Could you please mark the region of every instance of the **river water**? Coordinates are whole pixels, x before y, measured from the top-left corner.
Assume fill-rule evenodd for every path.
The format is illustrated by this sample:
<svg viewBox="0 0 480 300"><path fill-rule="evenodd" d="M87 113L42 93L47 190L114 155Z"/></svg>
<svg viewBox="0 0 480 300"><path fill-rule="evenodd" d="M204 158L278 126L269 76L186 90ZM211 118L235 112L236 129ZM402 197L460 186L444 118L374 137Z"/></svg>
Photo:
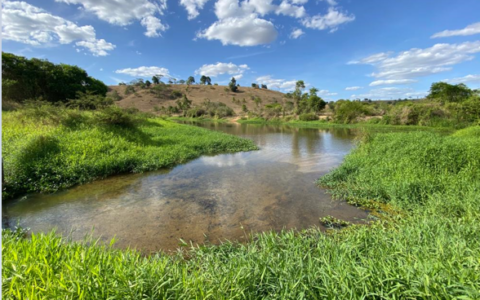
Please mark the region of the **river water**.
<svg viewBox="0 0 480 300"><path fill-rule="evenodd" d="M189 244L218 243L225 240L243 241L253 232L288 229L305 229L314 226L320 227L319 218L328 215L357 223L368 216L366 212L340 201L335 201L322 189L314 183L318 178L340 164L343 158L354 146L354 131L350 129L310 129L281 126L206 123L197 125L251 139L261 148L257 151L204 156L171 169L145 173L114 176L52 194L36 194L24 196L4 206L10 224L30 228L32 232L47 231L56 228L58 233L69 235L75 240L82 240L87 234L108 243L114 236L116 240L115 246L122 248L136 248L145 253L174 250L179 247L181 239Z"/></svg>

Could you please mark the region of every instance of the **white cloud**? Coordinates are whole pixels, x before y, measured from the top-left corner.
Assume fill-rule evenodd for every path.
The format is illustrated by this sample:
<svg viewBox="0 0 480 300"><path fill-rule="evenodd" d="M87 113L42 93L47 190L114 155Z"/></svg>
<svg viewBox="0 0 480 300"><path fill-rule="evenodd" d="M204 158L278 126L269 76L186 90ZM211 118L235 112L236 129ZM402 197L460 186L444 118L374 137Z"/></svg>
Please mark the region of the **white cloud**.
<svg viewBox="0 0 480 300"><path fill-rule="evenodd" d="M281 90L286 91L291 91L295 89L297 80L292 80L288 81L283 79L274 79L269 75L265 76L257 77L256 82L258 83L267 85L269 89L273 89L272 88Z"/></svg>
<svg viewBox="0 0 480 300"><path fill-rule="evenodd" d="M104 56L108 55L108 51L112 51L115 47L116 46L112 44L107 42L103 39L99 39L101 40L81 41L77 42L76 45L82 47L86 48L95 55L98 56Z"/></svg>
<svg viewBox="0 0 480 300"><path fill-rule="evenodd" d="M473 54L480 52L480 41L474 42L466 42L459 44L436 44L429 48L421 49L415 48L402 52L395 56L390 52L376 54L357 61L349 62L352 64L371 64L379 70L370 75L377 78L394 79L407 79L425 76L451 70L451 66L474 59Z"/></svg>
<svg viewBox="0 0 480 300"><path fill-rule="evenodd" d="M449 37L454 36L466 36L471 35L480 34L480 22L469 25L463 29L455 30L445 30L441 32L439 32L431 36L431 38Z"/></svg>
<svg viewBox="0 0 480 300"><path fill-rule="evenodd" d="M292 39L296 39L305 34L306 33L302 31L304 30L299 29L295 29L291 32L290 37Z"/></svg>
<svg viewBox="0 0 480 300"><path fill-rule="evenodd" d="M304 7L302 6L293 5L287 1L282 1L280 5L274 10L277 15L280 14L296 18L301 18L305 16L306 15L306 11Z"/></svg>
<svg viewBox="0 0 480 300"><path fill-rule="evenodd" d="M153 66L148 67L146 66L140 66L142 67L134 68L128 68L114 71L116 72L114 73L120 74L124 74L129 75L133 77L151 77L155 75L162 75L166 77L170 77L169 72L169 70L165 68Z"/></svg>
<svg viewBox="0 0 480 300"><path fill-rule="evenodd" d="M215 22L208 28L202 32L198 33L196 37L205 38L209 40L220 40L223 45L252 46L271 43L275 40L278 34L271 22L258 18L253 14L244 18L229 18Z"/></svg>
<svg viewBox="0 0 480 300"><path fill-rule="evenodd" d="M417 82L417 80L411 79L389 79L387 80L377 80L370 83L369 86L389 85L395 85L404 84L408 84Z"/></svg>
<svg viewBox="0 0 480 300"><path fill-rule="evenodd" d="M220 40L223 45L252 46L271 43L275 40L278 34L272 22L262 18L268 14L273 13L280 15L284 15L296 18L301 18L306 16L306 9L301 5L307 2L307 0L282 0L279 5L272 4L273 0L218 0L215 4L215 13L218 19L211 26L197 34L197 38L204 38L210 40Z"/></svg>
<svg viewBox="0 0 480 300"><path fill-rule="evenodd" d="M346 87L345 90L348 91L352 91L362 89L362 87L358 86L354 86L350 87Z"/></svg>
<svg viewBox="0 0 480 300"><path fill-rule="evenodd" d="M86 48L95 56L103 56L108 55L108 51L113 50L116 46L102 39L96 39L95 29L91 26L79 26L61 17L55 16L42 9L24 2L12 1L6 1L3 3L2 18L2 34L4 39L37 46L49 46L57 44L69 44L77 41L75 46Z"/></svg>
<svg viewBox="0 0 480 300"><path fill-rule="evenodd" d="M372 99L385 100L403 98L410 98L425 97L429 92L419 92L409 88L386 87L384 88L372 89L367 93L359 94L355 94L350 97L353 99L362 99L367 98Z"/></svg>
<svg viewBox="0 0 480 300"><path fill-rule="evenodd" d="M337 30L339 25L346 23L351 22L355 20L355 15L348 15L341 12L337 10L333 7L330 7L327 14L323 15L319 14L312 17L308 17L301 21L305 27L322 30L330 29L330 32L333 32Z"/></svg>
<svg viewBox="0 0 480 300"><path fill-rule="evenodd" d="M180 4L184 6L187 11L189 20L196 18L199 14L198 10L201 10L205 4L209 0L180 0Z"/></svg>
<svg viewBox="0 0 480 300"><path fill-rule="evenodd" d="M476 83L480 83L480 75L476 74L478 75L467 75L463 77L461 77L450 79L442 80L453 84L464 83L472 82Z"/></svg>
<svg viewBox="0 0 480 300"><path fill-rule="evenodd" d="M156 16L164 14L162 13L167 9L166 0L155 1L143 0L67 0L54 0L57 2L63 2L69 4L73 4L80 5L85 11L93 13L100 19L112 24L120 26L126 26L131 24L135 20L140 22L146 29L145 35L149 37L154 37L159 36L161 32L166 30L168 26L161 23L161 20Z"/></svg>
<svg viewBox="0 0 480 300"><path fill-rule="evenodd" d="M232 63L222 63L218 62L217 64L206 64L201 67L195 71L195 75L202 75L214 77L225 74L233 75L237 79L241 78L244 72L250 68L246 64L240 65L236 65Z"/></svg>
<svg viewBox="0 0 480 300"><path fill-rule="evenodd" d="M317 90L317 95L326 97L330 96L334 96L339 94L335 92L331 92L328 90L319 90L318 92Z"/></svg>

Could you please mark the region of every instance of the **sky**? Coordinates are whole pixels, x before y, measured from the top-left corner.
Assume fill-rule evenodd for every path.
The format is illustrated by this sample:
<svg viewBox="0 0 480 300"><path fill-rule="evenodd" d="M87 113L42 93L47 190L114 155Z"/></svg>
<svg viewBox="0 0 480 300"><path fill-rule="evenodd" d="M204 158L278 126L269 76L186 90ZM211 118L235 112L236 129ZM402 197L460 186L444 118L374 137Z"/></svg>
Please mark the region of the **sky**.
<svg viewBox="0 0 480 300"><path fill-rule="evenodd" d="M29 0L25 2L15 1L2 1L2 51L31 58L42 58L52 62L76 65L86 70L88 74L111 85L139 78L149 79L156 74L178 79L194 76L198 81L201 75L211 76L213 83L227 84L233 75L241 86L249 86L253 83L266 84L269 88L287 92L293 89L297 80L304 80L308 88L315 87L321 97L327 100L367 98L382 99L415 98L425 96L432 82L466 83L471 88L480 88L480 0L404 0L398 1L376 0L124 0Z"/></svg>

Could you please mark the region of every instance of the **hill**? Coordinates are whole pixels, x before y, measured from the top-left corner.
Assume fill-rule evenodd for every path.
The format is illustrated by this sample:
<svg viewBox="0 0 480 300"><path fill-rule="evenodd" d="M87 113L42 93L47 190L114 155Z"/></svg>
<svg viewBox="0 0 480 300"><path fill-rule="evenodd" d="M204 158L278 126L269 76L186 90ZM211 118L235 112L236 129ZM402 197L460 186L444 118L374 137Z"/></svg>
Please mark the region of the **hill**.
<svg viewBox="0 0 480 300"><path fill-rule="evenodd" d="M220 102L225 104L234 110L236 114L241 113L243 103L250 110L254 110L256 106L254 99L257 97L262 100L261 106L271 103L277 102L282 103L285 95L277 91L247 87L239 87L238 92L231 92L226 86L204 85L161 85L151 86L147 88L134 87L135 91L130 93L126 93L127 86L121 85L119 86L109 86L110 93L115 90L122 99L116 102L120 107L128 108L133 107L145 112L155 112L156 108L172 106L176 106L175 101L184 94L192 101L192 106L200 106L207 98L212 102Z"/></svg>

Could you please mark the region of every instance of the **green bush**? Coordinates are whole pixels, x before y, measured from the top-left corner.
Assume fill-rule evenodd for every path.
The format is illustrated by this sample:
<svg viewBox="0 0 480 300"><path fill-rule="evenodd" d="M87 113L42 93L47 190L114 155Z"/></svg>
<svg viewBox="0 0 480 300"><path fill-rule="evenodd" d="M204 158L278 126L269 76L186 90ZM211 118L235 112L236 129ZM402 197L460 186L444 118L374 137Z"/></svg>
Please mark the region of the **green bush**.
<svg viewBox="0 0 480 300"><path fill-rule="evenodd" d="M300 114L299 116L299 120L302 121L313 121L318 120L318 116L314 113L306 113L304 114Z"/></svg>

